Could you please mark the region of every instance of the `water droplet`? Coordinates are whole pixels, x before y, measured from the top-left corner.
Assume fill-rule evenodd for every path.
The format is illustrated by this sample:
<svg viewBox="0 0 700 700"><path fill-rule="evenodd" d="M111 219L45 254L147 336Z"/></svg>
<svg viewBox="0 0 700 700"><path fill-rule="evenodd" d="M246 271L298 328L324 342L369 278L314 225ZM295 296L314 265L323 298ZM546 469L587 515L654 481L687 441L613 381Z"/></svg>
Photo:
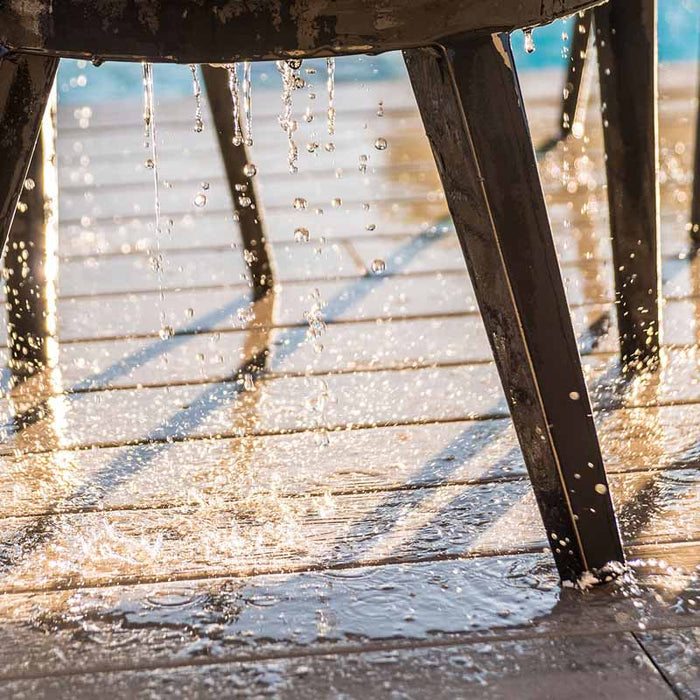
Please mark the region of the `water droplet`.
<svg viewBox="0 0 700 700"><path fill-rule="evenodd" d="M147 158L144 162L144 167L148 169L154 169L155 165L154 160L151 158Z"/></svg>
<svg viewBox="0 0 700 700"><path fill-rule="evenodd" d="M338 197L333 199L332 199L331 203L333 208L338 208L342 206L342 199Z"/></svg>
<svg viewBox="0 0 700 700"><path fill-rule="evenodd" d="M383 101L379 101L377 111L377 116L379 117L383 117L385 112L384 111L384 105Z"/></svg>
<svg viewBox="0 0 700 700"><path fill-rule="evenodd" d="M308 229L304 227L297 227L294 232L294 237L295 241L300 242L306 242L310 239L310 234Z"/></svg>
<svg viewBox="0 0 700 700"><path fill-rule="evenodd" d="M186 318L190 319L193 318L194 314L194 309L190 307L189 307L185 310L185 314Z"/></svg>
<svg viewBox="0 0 700 700"><path fill-rule="evenodd" d="M524 48L526 53L530 54L534 53L536 48L534 42L532 29L524 29Z"/></svg>
<svg viewBox="0 0 700 700"><path fill-rule="evenodd" d="M580 399L580 395L578 392L574 391L573 391L569 393L569 398L574 401L575 401Z"/></svg>
<svg viewBox="0 0 700 700"><path fill-rule="evenodd" d="M171 339L174 335L174 329L170 326L162 326L159 331L159 336L162 340Z"/></svg>
<svg viewBox="0 0 700 700"><path fill-rule="evenodd" d="M371 269L374 274L379 274L383 273L386 269L386 264L384 260L380 259L374 259L371 265Z"/></svg>
<svg viewBox="0 0 700 700"><path fill-rule="evenodd" d="M257 173L257 168L253 163L248 163L243 167L243 172L245 176L250 178L254 177Z"/></svg>
<svg viewBox="0 0 700 700"><path fill-rule="evenodd" d="M206 196L202 191L196 194L194 201L194 205L200 208L206 206L207 200Z"/></svg>
<svg viewBox="0 0 700 700"><path fill-rule="evenodd" d="M244 376L244 389L247 391L254 391L255 387L254 379L252 375L247 372Z"/></svg>
<svg viewBox="0 0 700 700"><path fill-rule="evenodd" d="M238 202L239 200L239 204L242 208L246 208L251 206L252 202L251 198L247 196L240 196Z"/></svg>
<svg viewBox="0 0 700 700"><path fill-rule="evenodd" d="M308 206L308 201L304 198L298 197L294 199L293 205L296 210L306 210Z"/></svg>
<svg viewBox="0 0 700 700"><path fill-rule="evenodd" d="M376 225L374 223L370 223L365 226L365 229L370 232L375 230L376 229Z"/></svg>
<svg viewBox="0 0 700 700"><path fill-rule="evenodd" d="M388 143L386 139L382 137L380 137L375 140L374 148L380 151L386 150L388 147Z"/></svg>
<svg viewBox="0 0 700 700"><path fill-rule="evenodd" d="M606 485L601 483L599 483L594 486L596 493L597 493L601 495L605 495L606 494L608 489Z"/></svg>
<svg viewBox="0 0 700 700"><path fill-rule="evenodd" d="M200 183L203 190L207 190L210 188L210 184L211 183L204 181Z"/></svg>

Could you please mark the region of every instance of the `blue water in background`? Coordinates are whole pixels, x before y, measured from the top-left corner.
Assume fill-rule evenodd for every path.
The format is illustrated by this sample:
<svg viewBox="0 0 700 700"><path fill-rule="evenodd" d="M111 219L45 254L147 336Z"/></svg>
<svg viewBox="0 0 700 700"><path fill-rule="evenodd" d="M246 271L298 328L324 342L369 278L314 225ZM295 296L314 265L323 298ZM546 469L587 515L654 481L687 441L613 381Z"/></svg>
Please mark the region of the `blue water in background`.
<svg viewBox="0 0 700 700"><path fill-rule="evenodd" d="M63 60L59 70L59 101L83 105L141 95L142 89L140 64L106 63L97 69L85 61ZM659 57L661 61L695 60L698 54L700 15L700 0L659 0ZM529 55L524 52L522 32L517 32L512 36L517 65L521 71L564 66L562 32L570 32L570 21L563 20L535 30L534 36L537 51ZM391 53L378 56L359 56L338 58L336 62L336 75L338 83L356 81L385 80L405 75L400 54ZM192 90L190 73L187 66L157 65L154 69L157 98L191 96ZM253 80L256 85L277 85L279 80L277 71L272 63L258 63L253 66ZM326 63L322 61L307 61L304 65L315 65L321 70Z"/></svg>

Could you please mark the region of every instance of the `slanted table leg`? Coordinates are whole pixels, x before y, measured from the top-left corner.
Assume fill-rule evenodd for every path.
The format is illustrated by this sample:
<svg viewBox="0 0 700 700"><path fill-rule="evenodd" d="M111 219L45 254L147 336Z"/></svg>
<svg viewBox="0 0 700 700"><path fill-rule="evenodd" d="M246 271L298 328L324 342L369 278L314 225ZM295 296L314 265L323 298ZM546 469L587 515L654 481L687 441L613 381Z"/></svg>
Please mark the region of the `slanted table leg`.
<svg viewBox="0 0 700 700"><path fill-rule="evenodd" d="M563 95L560 139L564 139L571 133L576 137L580 137L585 119L585 114L588 101L588 93L590 62L587 57L590 46L590 40L592 21L592 12L585 12L578 15L574 18L572 30L571 47L569 56L567 76Z"/></svg>
<svg viewBox="0 0 700 700"><path fill-rule="evenodd" d="M594 9L601 93L610 219L615 277L617 313L623 367L632 371L654 369L659 363L661 312L659 222L657 92L656 0L612 0Z"/></svg>
<svg viewBox="0 0 700 700"><path fill-rule="evenodd" d="M692 195L692 199L690 223L690 232L691 240L696 250L700 247L700 100L696 114L695 145ZM700 79L698 85L698 96L700 99Z"/></svg>
<svg viewBox="0 0 700 700"><path fill-rule="evenodd" d="M237 216L245 250L249 252L247 259L253 287L253 301L261 300L273 287L272 267L262 221L262 213L259 207L254 178L244 174L244 167L250 161L245 144L233 145L234 129L231 96L229 89L227 71L203 64L202 70L208 98L230 189L231 196ZM246 207L240 204L242 196L247 198Z"/></svg>
<svg viewBox="0 0 700 700"><path fill-rule="evenodd" d="M56 322L56 293L58 226L58 183L56 167L55 134L56 101L54 91L50 106L46 110L21 198L21 206L12 225L5 255L6 283L8 314L8 337L10 353L10 366L15 382L20 382L51 367L56 358L55 346Z"/></svg>
<svg viewBox="0 0 700 700"><path fill-rule="evenodd" d="M8 54L0 59L0 164L0 250L4 250L22 189L27 174L47 102L52 88L59 59L23 54Z"/></svg>
<svg viewBox="0 0 700 700"><path fill-rule="evenodd" d="M610 562L623 562L623 551L555 251L508 36L457 38L447 46L408 50L403 53L472 280L533 487L560 575L565 580L578 580L585 571L601 570Z"/></svg>

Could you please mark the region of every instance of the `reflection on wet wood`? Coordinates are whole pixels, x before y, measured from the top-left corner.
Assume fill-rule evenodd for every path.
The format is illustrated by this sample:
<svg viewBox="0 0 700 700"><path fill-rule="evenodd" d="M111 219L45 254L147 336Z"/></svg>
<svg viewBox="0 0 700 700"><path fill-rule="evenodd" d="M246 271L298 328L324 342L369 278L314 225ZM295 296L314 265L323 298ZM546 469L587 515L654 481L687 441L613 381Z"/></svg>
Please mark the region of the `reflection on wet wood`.
<svg viewBox="0 0 700 700"><path fill-rule="evenodd" d="M649 547L632 549L636 576L611 589L580 592L559 589L551 560L541 553L482 559L438 561L287 574L136 585L1 596L0 609L7 622L2 629L2 644L7 653L0 678L31 678L51 673L205 665L201 672L214 673L213 663L326 653L354 654L368 647L388 652L410 647L497 643L504 640L555 639L561 645L584 636L648 630L687 629L698 624L694 606L698 594L697 581L659 566L658 557L667 556L691 570L698 563L698 547L687 545L680 549ZM89 655L85 653L86 642L91 642Z"/></svg>
<svg viewBox="0 0 700 700"><path fill-rule="evenodd" d="M475 305L407 83L338 90L339 130L333 155L306 152L310 126L300 120L300 172L293 182L284 175L286 142L275 121L280 96L274 91L256 101L257 177L279 280L274 302L248 311L242 251L206 112L204 134L191 132L192 104L164 104L161 115L164 192L176 233L163 241L165 300L147 261L155 242L138 104L94 110L88 129L79 128L71 109L60 113L59 165L65 216L60 231L59 361L55 370L5 398L0 407L8 436L0 462L0 589L43 589L0 595L0 695L91 697L96 683L116 695L139 691L186 697L204 694L204 678L221 694L357 695L357 679L366 677L370 696L384 681L415 696L444 687L445 694L552 690L562 677L591 692L622 689L664 698L670 683L693 689L693 660L679 659L679 644L697 644L698 488L700 417L697 344L700 333L700 260L688 254L686 222L692 149L688 78L675 69L662 75L662 172L665 362L659 375L627 383L618 380L616 326L598 114L591 108L586 139L568 141L541 158L541 173L607 465L635 575L613 590L560 591L540 526ZM523 80L535 140L542 141L557 127L560 74L549 80ZM324 352L315 353L305 334L314 287L325 304ZM210 182L212 204L195 213L191 199L202 181ZM310 228L310 243L295 244L292 233L299 224ZM159 338L161 310L177 335ZM308 197L308 210L294 211L295 196ZM386 152L373 149L378 136L389 139ZM370 273L376 258L386 263L383 274ZM378 99L386 101L385 117L376 117ZM359 155L368 155L366 174L359 171Z"/></svg>

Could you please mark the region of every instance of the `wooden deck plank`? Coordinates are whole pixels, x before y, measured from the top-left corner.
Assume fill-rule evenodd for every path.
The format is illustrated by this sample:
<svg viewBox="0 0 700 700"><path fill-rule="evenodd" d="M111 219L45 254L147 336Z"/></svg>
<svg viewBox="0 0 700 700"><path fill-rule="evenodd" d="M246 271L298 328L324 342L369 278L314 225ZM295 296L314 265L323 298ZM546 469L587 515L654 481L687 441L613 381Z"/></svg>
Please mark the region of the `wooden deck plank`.
<svg viewBox="0 0 700 700"><path fill-rule="evenodd" d="M135 585L89 589L2 595L0 602L4 623L0 631L0 647L4 650L0 679L30 678L57 673L71 674L118 669L143 669L334 653L353 654L369 648L387 651L401 648L541 639L570 639L614 633L682 629L697 626L697 582L690 574L698 561L698 547L688 545L674 548L642 547L631 551L651 564L635 564L635 578L614 586L582 593L559 588L551 559L542 553L482 559L461 559L327 571ZM656 563L661 556L680 571L671 572Z"/></svg>
<svg viewBox="0 0 700 700"><path fill-rule="evenodd" d="M625 697L671 699L676 697L652 663L642 654L632 635L618 634L560 639L541 639L402 650L381 650L349 655L306 656L251 662L244 662L143 671L109 672L79 676L0 682L0 691L17 698L91 698L104 693L121 697L130 697L148 693L171 698L200 698L225 696L294 698L301 697L356 697L421 699L427 697L435 698L478 697L486 700L516 697L522 700L546 700L564 697L574 700L586 700L592 696L612 700Z"/></svg>
<svg viewBox="0 0 700 700"><path fill-rule="evenodd" d="M270 434L310 430L324 424L329 430L378 425L409 424L507 417L508 411L493 363L368 372L364 371L313 377L287 376L260 379L253 390L246 389L244 379L232 370L231 381L187 385L142 387L55 396L43 418L36 415L25 426L12 419L13 405L26 412L41 403L43 394L16 393L11 401L0 399L0 413L4 418L3 428L7 446L36 452L61 447L112 445L149 439L156 441L200 437ZM697 348L670 351L660 374L626 385L620 383L617 357L593 355L584 360L593 405L604 422L606 413L614 408L691 404L700 401L700 383L697 379ZM415 399L417 390L421 392L420 402Z"/></svg>
<svg viewBox="0 0 700 700"><path fill-rule="evenodd" d="M527 479L429 489L312 496L300 499L281 498L274 490L239 495L235 486L241 471L237 469L219 481L218 492L207 495L190 489L185 498L190 504L163 509L98 511L36 517L11 517L0 520L0 562L0 591L128 583L137 580L168 580L369 564L503 554L540 549L548 545ZM669 472L645 472L615 475L610 484L618 509L621 532L626 544L700 541L700 524L695 516L700 503L700 471L696 468ZM140 479L159 479L147 453L141 455L127 488L136 488ZM115 486L109 467L95 477L109 488ZM81 492L81 483L75 483L75 492Z"/></svg>
<svg viewBox="0 0 700 700"><path fill-rule="evenodd" d="M230 502L259 493L272 493L281 496L336 494L396 490L449 484L484 483L524 477L525 469L510 420L459 422L334 432L327 447L319 451L314 433L194 441L170 445L142 445L79 451L57 450L43 454L4 455L0 462L0 517L95 509L140 508L192 505L219 496ZM700 426L700 405L642 409L624 409L608 413L600 424L604 456L610 473L697 468L700 460L697 436ZM649 449L649 433L653 434L654 450Z"/></svg>
<svg viewBox="0 0 700 700"><path fill-rule="evenodd" d="M700 647L700 626L683 630L668 630L636 634L637 638L652 661L671 685L677 696L684 700L696 700L700 695L700 657L698 651Z"/></svg>

